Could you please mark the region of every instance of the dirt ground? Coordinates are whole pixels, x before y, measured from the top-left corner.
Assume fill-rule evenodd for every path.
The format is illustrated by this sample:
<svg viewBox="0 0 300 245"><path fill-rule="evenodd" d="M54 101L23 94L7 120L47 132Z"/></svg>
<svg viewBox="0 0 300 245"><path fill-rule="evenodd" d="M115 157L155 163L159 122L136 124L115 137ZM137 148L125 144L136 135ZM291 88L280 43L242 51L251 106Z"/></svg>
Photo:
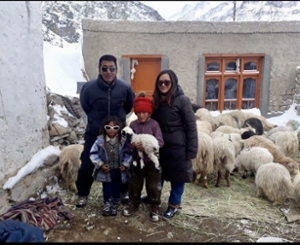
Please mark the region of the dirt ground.
<svg viewBox="0 0 300 245"><path fill-rule="evenodd" d="M61 197L65 204L75 216L72 220L58 223L47 234L46 242L255 242L262 237L279 237L288 242L300 242L300 226L299 217L300 211L291 200L281 205L273 206L269 201L255 197L254 178L242 179L240 175L236 173L231 178L231 188L225 187L225 179L219 188L214 187L216 176L210 175L208 189L192 184L187 184L183 195L182 210L171 220L162 219L155 223L150 221L148 209L145 204L141 205L139 211L130 217L124 217L121 213L123 206L120 206L117 216L104 217L101 215L102 205L101 183L94 182L87 207L81 208L76 208L76 195L63 189L63 184L59 182L60 190L54 195ZM167 200L170 189L167 181L162 194L161 216L166 209ZM292 220L285 215L291 210L298 216Z"/></svg>

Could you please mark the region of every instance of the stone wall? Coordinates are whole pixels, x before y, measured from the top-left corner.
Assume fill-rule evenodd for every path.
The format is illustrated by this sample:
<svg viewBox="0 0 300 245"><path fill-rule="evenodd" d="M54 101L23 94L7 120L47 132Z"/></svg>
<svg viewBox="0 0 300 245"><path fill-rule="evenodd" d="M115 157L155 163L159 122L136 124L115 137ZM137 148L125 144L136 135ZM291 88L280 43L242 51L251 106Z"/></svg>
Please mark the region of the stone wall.
<svg viewBox="0 0 300 245"><path fill-rule="evenodd" d="M294 101L296 105L297 114L300 116L300 66L297 66L296 69L295 83L294 94Z"/></svg>
<svg viewBox="0 0 300 245"><path fill-rule="evenodd" d="M50 139L50 144L54 146L58 146L60 147L72 144L84 144L84 136L86 128L86 115L83 110L80 104L79 98L75 97L66 97L58 94L52 93L47 93L48 116L49 118L48 123L48 127ZM61 125L61 121L65 122L65 125Z"/></svg>

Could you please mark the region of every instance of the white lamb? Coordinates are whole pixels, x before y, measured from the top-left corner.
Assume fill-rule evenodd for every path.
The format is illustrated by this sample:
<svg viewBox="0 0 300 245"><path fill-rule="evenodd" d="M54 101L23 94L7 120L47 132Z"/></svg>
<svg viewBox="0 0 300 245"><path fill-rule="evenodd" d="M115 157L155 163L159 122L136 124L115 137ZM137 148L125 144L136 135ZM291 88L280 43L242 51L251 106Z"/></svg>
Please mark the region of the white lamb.
<svg viewBox="0 0 300 245"><path fill-rule="evenodd" d="M234 167L235 152L235 148L234 144L227 133L227 138L224 133L224 135L222 136L216 136L213 140L214 163L214 169L217 173L217 181L215 185L215 187L219 187L222 176L222 170L225 169L225 178L227 183L227 187L230 187L230 181L229 176L232 171L233 171Z"/></svg>
<svg viewBox="0 0 300 245"><path fill-rule="evenodd" d="M160 170L159 166L159 162L158 158L159 154L159 145L158 141L153 135L147 134L137 134L133 132L132 128L128 127L130 126L125 126L122 130L121 132L122 136L126 138L130 143L140 143L144 146L145 152L150 159L155 165L155 167L158 171ZM140 158L140 165L142 169L144 166L143 156L143 152L139 151L138 150L138 154ZM132 165L137 166L137 162L135 160Z"/></svg>
<svg viewBox="0 0 300 245"><path fill-rule="evenodd" d="M291 177L289 171L281 164L272 162L264 164L258 168L255 178L256 191L257 197L261 197L265 196L269 200L273 202L273 205L281 204L287 200L285 199L291 198L291 194L294 190L294 186L292 182Z"/></svg>
<svg viewBox="0 0 300 245"><path fill-rule="evenodd" d="M216 129L216 125L214 119L214 118L211 114L209 110L205 108L201 108L199 109L195 112L195 116L197 120L204 121L206 121L210 123L212 127L213 131L214 130Z"/></svg>
<svg viewBox="0 0 300 245"><path fill-rule="evenodd" d="M230 141L233 144L235 152L235 157L240 153L243 148L243 140L241 139L241 135L238 133L223 133L219 131L215 131L213 132L212 132L210 136L211 136L213 140L218 137L223 137Z"/></svg>
<svg viewBox="0 0 300 245"><path fill-rule="evenodd" d="M256 173L258 169L261 165L266 163L273 162L274 158L272 154L270 153L268 149L261 147L254 147L250 148L247 148L243 149L239 155L235 158L235 165L238 169L240 171L244 171L242 177L242 178L246 179L247 177L247 172L249 171L253 173Z"/></svg>
<svg viewBox="0 0 300 245"><path fill-rule="evenodd" d="M207 121L202 121L197 119L196 122L197 132L202 132L208 134L206 135L210 135L213 131L211 124Z"/></svg>
<svg viewBox="0 0 300 245"><path fill-rule="evenodd" d="M208 189L207 175L213 171L213 163L214 159L213 146L213 139L207 134L203 132L199 131L198 132L198 149L196 158L192 160L192 164L193 170L196 176L195 175L194 185L198 185L202 174L203 177L203 186Z"/></svg>

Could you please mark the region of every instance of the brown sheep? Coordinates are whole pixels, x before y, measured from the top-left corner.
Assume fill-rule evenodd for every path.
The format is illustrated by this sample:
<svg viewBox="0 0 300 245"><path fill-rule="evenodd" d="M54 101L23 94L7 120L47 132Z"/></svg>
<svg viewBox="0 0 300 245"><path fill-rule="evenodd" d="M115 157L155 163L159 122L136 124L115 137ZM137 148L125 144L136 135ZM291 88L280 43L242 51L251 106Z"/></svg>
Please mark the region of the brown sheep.
<svg viewBox="0 0 300 245"><path fill-rule="evenodd" d="M268 138L274 142L277 146L279 146L283 153L287 156L292 158L296 156L298 152L299 145L299 141L297 135L292 131L278 131L266 137Z"/></svg>
<svg viewBox="0 0 300 245"><path fill-rule="evenodd" d="M78 171L81 164L81 162L80 157L83 150L83 145L79 144L73 144L63 148L59 156L59 164L58 164L60 171L61 176L63 180L66 184L66 186L70 191L77 192L76 182L77 178Z"/></svg>

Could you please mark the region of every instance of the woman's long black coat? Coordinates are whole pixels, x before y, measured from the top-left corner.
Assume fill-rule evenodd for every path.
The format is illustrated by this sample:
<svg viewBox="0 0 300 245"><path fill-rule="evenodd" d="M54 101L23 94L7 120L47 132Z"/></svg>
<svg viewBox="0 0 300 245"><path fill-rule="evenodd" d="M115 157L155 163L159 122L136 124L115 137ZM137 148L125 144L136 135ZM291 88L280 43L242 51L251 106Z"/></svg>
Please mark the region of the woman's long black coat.
<svg viewBox="0 0 300 245"><path fill-rule="evenodd" d="M198 146L198 142L195 117L190 99L186 96L180 86L178 85L175 95L171 102L171 106L164 102L159 104L158 108L153 111L152 118L155 119L159 124L162 131L165 144L160 150L160 163L162 167L162 178L167 181L178 182L192 182L193 178L193 173L191 159L196 157Z"/></svg>

